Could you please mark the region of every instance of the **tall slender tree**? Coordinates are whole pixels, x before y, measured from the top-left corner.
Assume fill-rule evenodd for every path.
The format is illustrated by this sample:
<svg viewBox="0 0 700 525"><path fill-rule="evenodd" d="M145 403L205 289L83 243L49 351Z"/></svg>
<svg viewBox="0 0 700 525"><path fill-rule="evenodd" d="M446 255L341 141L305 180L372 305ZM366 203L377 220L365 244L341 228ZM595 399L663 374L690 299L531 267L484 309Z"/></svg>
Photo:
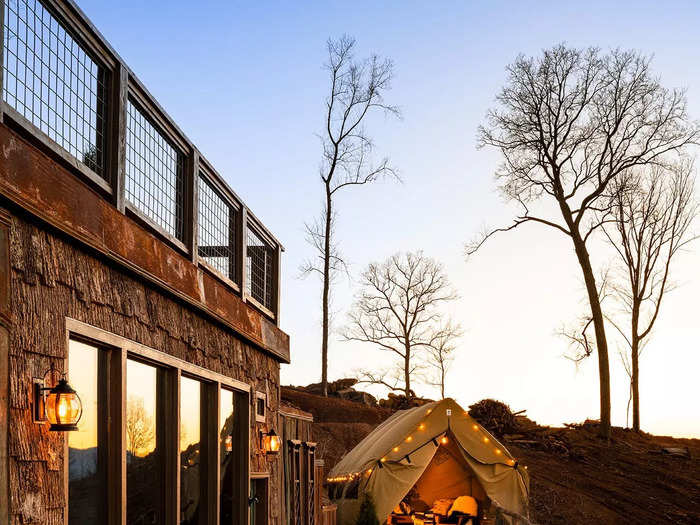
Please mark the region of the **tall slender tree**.
<svg viewBox="0 0 700 525"><path fill-rule="evenodd" d="M463 334L460 326L448 321L445 325L437 330L427 348L427 357L426 362L432 373L429 376L428 383L433 386L439 388L441 399L445 399L446 393L446 384L447 374L454 360L456 352L458 348L457 341Z"/></svg>
<svg viewBox="0 0 700 525"><path fill-rule="evenodd" d="M605 236L615 250L619 264L618 278L612 281L611 293L621 307L617 314L608 314L608 320L622 337L628 350L623 360L630 379L633 430L640 431L639 357L659 317L662 301L672 287L670 276L673 262L681 250L698 237L690 230L698 212L698 203L695 197L692 163L685 162L669 168L658 166L632 172L614 196L611 209L611 220L604 225Z"/></svg>
<svg viewBox="0 0 700 525"><path fill-rule="evenodd" d="M324 130L321 136L323 149L320 176L323 187L323 208L319 219L306 225L307 240L318 254L303 264L301 269L303 274L317 273L322 279L322 313L321 380L323 394L327 396L331 287L335 273L346 266L334 235L334 224L337 218L334 199L340 191L352 187L370 184L383 177L398 177L387 157L377 162L372 161L373 143L365 128L369 116L378 111L395 116L400 116L398 107L387 104L384 100L384 94L390 87L394 69L393 62L375 55L359 62L354 59L355 39L345 35L337 40L329 39L327 43L328 60L325 66L329 74L330 86L324 116Z"/></svg>
<svg viewBox="0 0 700 525"><path fill-rule="evenodd" d="M650 59L632 51L614 50L604 54L597 49L575 49L560 45L544 51L538 58L518 57L507 69L508 81L496 98L498 106L488 113L486 124L479 128L479 145L497 147L504 160L496 175L505 198L517 203L522 211L510 226L486 232L467 247L467 254L472 254L495 232L512 230L528 222L543 225L562 233L570 240L584 279L595 334L599 374L601 435L609 438L611 429L609 360L604 317L587 242L609 214L611 184L628 170L648 165L664 163L698 138L698 127L688 121L684 91L666 89L650 71ZM534 212L532 208L538 203L545 203Z"/></svg>

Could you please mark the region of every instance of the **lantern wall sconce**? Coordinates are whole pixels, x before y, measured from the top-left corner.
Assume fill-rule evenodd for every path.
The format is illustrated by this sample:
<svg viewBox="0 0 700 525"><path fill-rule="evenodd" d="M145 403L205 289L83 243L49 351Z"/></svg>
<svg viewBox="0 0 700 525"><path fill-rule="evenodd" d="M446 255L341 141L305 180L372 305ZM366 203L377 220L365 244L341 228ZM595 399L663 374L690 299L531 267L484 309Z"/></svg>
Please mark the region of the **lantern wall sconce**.
<svg viewBox="0 0 700 525"><path fill-rule="evenodd" d="M269 432L263 433L262 431L260 432L261 444L261 448L264 453L268 455L275 455L280 452L281 444L281 439L272 428Z"/></svg>
<svg viewBox="0 0 700 525"><path fill-rule="evenodd" d="M44 379L34 379L33 390L34 396L34 416L35 422L42 423L48 421L50 425L49 430L62 432L79 430L77 425L82 415L82 403L77 393L70 385L64 376L51 387L46 387Z"/></svg>

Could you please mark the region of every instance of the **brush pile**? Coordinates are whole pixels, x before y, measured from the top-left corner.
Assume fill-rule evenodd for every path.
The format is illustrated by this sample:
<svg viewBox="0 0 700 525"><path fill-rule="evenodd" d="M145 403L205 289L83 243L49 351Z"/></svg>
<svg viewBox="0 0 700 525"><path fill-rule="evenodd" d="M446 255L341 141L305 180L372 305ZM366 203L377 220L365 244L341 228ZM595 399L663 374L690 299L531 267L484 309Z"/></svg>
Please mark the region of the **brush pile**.
<svg viewBox="0 0 700 525"><path fill-rule="evenodd" d="M469 415L490 432L501 439L506 434L508 434L520 432L516 416L507 404L493 399L484 399L474 404L469 407ZM522 412L517 413L522 415Z"/></svg>

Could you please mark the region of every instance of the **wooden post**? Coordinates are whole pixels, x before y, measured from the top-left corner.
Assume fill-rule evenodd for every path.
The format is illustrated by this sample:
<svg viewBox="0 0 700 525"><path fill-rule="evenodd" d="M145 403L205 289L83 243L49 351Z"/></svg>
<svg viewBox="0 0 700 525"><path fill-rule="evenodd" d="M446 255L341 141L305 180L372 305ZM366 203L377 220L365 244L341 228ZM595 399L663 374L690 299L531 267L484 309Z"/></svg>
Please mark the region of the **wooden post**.
<svg viewBox="0 0 700 525"><path fill-rule="evenodd" d="M158 394L162 408L158 412L157 439L163 452L162 459L164 466L164 497L163 522L169 524L179 523L180 509L180 377L180 369L167 370L159 369L159 383Z"/></svg>
<svg viewBox="0 0 700 525"><path fill-rule="evenodd" d="M314 483L314 508L315 512L313 525L321 525L322 521L322 493L324 481L324 467L325 465L324 460L315 459L314 466L315 471L314 474L315 478Z"/></svg>
<svg viewBox="0 0 700 525"><path fill-rule="evenodd" d="M128 72L125 66L120 62L113 72L112 87L110 100L111 112L112 117L109 121L110 152L107 156L110 167L110 178L112 186L114 204L124 214L125 208L126 149L127 112L128 96Z"/></svg>
<svg viewBox="0 0 700 525"><path fill-rule="evenodd" d="M109 406L109 413L107 447L107 476L109 491L107 495L107 501L108 521L109 525L126 525L126 457L124 453L126 446L125 420L126 416L126 372L127 352L123 349L103 353L109 356L107 376L107 395Z"/></svg>
<svg viewBox="0 0 700 525"><path fill-rule="evenodd" d="M219 431L221 427L219 406L220 402L220 383L216 382L211 384L202 383L205 392L202 405L203 423L201 435L202 459L203 470L200 475L203 482L200 482L201 489L200 496L200 504L205 513L201 517L203 523L220 523L219 513L220 509L218 496L220 487Z"/></svg>
<svg viewBox="0 0 700 525"><path fill-rule="evenodd" d="M10 519L9 461L8 444L10 422L9 417L9 348L11 323L11 282L10 277L11 273L9 245L12 220L11 215L4 210L0 208L0 525L9 525Z"/></svg>
<svg viewBox="0 0 700 525"><path fill-rule="evenodd" d="M251 420L250 409L250 393L234 392L234 427L232 447L233 456L232 475L233 483L237 483L233 488L233 501L238 503L238 508L234 508L235 523L243 525L247 524L249 519L249 512L250 460Z"/></svg>

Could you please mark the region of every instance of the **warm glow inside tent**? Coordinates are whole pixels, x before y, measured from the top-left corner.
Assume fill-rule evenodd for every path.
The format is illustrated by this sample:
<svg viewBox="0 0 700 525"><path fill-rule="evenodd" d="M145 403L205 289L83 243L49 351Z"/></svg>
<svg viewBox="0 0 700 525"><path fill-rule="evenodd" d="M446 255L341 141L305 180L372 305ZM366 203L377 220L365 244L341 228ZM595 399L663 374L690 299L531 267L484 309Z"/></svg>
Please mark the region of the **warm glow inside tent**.
<svg viewBox="0 0 700 525"><path fill-rule="evenodd" d="M365 492L371 496L375 504L378 519L383 523L401 504L415 510L430 508L439 500L468 496L476 500L481 510L496 509L506 522L515 524L519 522L518 516L527 518L529 481L526 469L489 433L451 398L418 407L397 412L380 425L347 454L332 470L328 477L331 498L338 506L339 525L353 525Z"/></svg>

